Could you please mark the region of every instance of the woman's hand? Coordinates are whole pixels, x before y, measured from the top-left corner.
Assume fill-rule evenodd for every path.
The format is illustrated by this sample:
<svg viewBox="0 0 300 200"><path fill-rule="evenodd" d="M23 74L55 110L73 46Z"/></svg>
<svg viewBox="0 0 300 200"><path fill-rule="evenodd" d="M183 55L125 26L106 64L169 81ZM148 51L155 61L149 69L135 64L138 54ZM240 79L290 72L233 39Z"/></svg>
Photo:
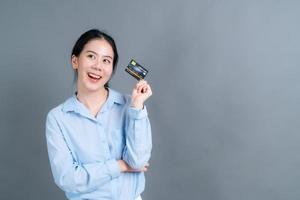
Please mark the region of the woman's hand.
<svg viewBox="0 0 300 200"><path fill-rule="evenodd" d="M143 167L140 169L134 169L129 166L124 160L119 160L116 162L118 162L121 172L146 172L148 170L149 164L148 162L144 167Z"/></svg>
<svg viewBox="0 0 300 200"><path fill-rule="evenodd" d="M132 92L131 101L131 107L139 109L142 109L144 105L144 102L152 95L152 91L150 85L144 80L140 80L136 85Z"/></svg>

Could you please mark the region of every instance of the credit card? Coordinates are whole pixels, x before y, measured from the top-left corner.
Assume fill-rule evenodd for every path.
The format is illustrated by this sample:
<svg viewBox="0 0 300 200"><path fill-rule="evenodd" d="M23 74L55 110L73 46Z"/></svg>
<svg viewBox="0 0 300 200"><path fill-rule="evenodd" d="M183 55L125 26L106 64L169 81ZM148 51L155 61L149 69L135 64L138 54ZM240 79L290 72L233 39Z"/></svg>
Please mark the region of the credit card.
<svg viewBox="0 0 300 200"><path fill-rule="evenodd" d="M140 80L144 79L148 72L148 70L143 67L139 64L133 59L129 62L128 66L125 69L125 71L129 73L131 75L138 80Z"/></svg>

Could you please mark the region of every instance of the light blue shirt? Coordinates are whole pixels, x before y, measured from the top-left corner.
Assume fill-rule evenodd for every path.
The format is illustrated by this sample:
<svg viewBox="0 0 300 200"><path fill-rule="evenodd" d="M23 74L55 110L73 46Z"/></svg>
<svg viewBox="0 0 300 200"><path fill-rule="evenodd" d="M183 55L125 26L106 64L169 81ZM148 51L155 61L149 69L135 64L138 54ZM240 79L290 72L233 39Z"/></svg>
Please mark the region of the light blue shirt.
<svg viewBox="0 0 300 200"><path fill-rule="evenodd" d="M109 88L109 96L95 118L84 105L78 100L75 94L64 102L50 111L47 116L46 125L46 134L48 153L52 172L55 182L65 193L68 199L76 200L83 199L112 200L133 200L143 192L145 185L145 178L143 172L120 172L117 160L123 159L133 168L137 169L143 167L149 161L152 147L151 128L147 113L146 107L140 110L130 107L130 97L121 94Z"/></svg>

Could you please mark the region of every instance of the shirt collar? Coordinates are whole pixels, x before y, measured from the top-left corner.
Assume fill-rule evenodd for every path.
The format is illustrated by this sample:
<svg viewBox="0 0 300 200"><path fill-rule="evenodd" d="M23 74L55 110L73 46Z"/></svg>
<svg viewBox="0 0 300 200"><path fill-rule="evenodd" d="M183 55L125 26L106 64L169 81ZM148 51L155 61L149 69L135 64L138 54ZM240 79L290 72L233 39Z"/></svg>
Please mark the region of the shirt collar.
<svg viewBox="0 0 300 200"><path fill-rule="evenodd" d="M89 112L87 108L79 101L78 100L76 96L76 91L71 97L66 100L63 104L62 110L65 112L68 112L72 111L85 115L89 115ZM121 94L112 89L108 88L109 92L108 97L106 101L103 105L100 111L100 113L108 110L112 107L114 103L119 104L124 104L125 102L125 97Z"/></svg>

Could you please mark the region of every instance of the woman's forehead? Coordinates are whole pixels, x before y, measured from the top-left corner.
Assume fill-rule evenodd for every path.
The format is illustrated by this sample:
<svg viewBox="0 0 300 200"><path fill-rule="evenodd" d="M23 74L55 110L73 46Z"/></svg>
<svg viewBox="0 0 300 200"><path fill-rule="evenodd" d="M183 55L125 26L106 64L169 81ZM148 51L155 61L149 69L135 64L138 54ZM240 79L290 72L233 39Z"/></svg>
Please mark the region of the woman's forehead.
<svg viewBox="0 0 300 200"><path fill-rule="evenodd" d="M97 54L102 55L110 56L112 57L114 55L113 50L110 44L104 39L94 39L90 41L89 41L85 46L83 50L85 52L91 52L91 51Z"/></svg>

